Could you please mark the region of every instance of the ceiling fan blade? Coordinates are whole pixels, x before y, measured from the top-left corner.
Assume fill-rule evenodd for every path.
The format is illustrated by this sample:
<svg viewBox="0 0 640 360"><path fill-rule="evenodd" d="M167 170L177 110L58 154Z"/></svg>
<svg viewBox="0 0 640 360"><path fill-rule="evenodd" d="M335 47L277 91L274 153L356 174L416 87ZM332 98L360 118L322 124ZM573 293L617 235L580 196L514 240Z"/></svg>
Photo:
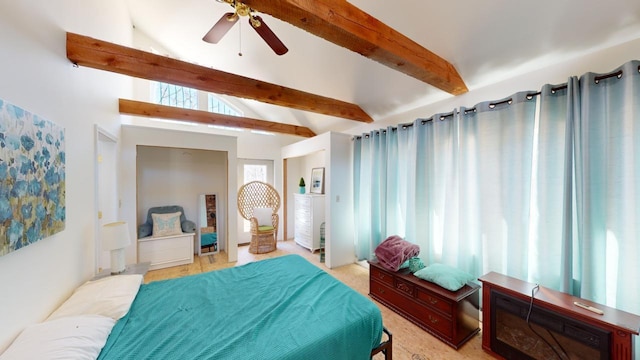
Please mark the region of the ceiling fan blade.
<svg viewBox="0 0 640 360"><path fill-rule="evenodd" d="M254 25L255 22L250 19L250 23L255 30L272 49L277 55L282 55L288 52L288 49L272 31L264 22L260 16L253 16L253 19L258 21L259 26Z"/></svg>
<svg viewBox="0 0 640 360"><path fill-rule="evenodd" d="M204 41L210 43L217 44L224 36L233 26L237 22L239 17L237 14L229 12L224 14L209 31L203 38Z"/></svg>

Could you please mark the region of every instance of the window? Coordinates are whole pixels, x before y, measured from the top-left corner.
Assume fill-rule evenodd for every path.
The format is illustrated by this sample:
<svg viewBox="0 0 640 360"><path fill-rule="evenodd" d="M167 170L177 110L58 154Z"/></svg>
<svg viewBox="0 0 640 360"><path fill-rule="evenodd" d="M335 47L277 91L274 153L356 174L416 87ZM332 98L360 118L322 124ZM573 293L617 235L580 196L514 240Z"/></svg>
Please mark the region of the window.
<svg viewBox="0 0 640 360"><path fill-rule="evenodd" d="M267 165L259 165L247 164L243 167L244 171L244 175L243 180L245 184L252 181L258 181L267 182Z"/></svg>
<svg viewBox="0 0 640 360"><path fill-rule="evenodd" d="M244 184L254 181L262 181L273 185L274 177L274 162L271 160L243 159L238 159L238 165L237 174L239 183ZM238 243L248 243L250 240L250 225L249 221L240 218L241 221L238 227Z"/></svg>
<svg viewBox="0 0 640 360"><path fill-rule="evenodd" d="M211 112L228 115L237 116L242 116L242 114L238 111L233 108L221 99L216 96L212 94L208 94L208 111Z"/></svg>
<svg viewBox="0 0 640 360"><path fill-rule="evenodd" d="M243 181L244 184L248 183L252 181L258 181L267 182L267 165L260 165L246 164L243 166L244 172ZM248 220L244 220L244 224L243 229L244 232L250 232L250 223Z"/></svg>
<svg viewBox="0 0 640 360"><path fill-rule="evenodd" d="M199 106L198 99L199 95L199 91L195 89L161 82L152 82L151 89L151 96L152 102L157 104L196 110L200 110L227 115L236 116L243 116L244 114L229 104L224 100L213 94L207 92L207 99L206 110L204 104ZM243 131L243 129L226 126L213 125L208 126L226 130ZM176 120L166 120L154 119L152 120L185 124L185 122Z"/></svg>
<svg viewBox="0 0 640 360"><path fill-rule="evenodd" d="M163 105L192 109L198 109L198 101L197 90L181 86L159 82L156 82L152 88L152 98L155 103Z"/></svg>

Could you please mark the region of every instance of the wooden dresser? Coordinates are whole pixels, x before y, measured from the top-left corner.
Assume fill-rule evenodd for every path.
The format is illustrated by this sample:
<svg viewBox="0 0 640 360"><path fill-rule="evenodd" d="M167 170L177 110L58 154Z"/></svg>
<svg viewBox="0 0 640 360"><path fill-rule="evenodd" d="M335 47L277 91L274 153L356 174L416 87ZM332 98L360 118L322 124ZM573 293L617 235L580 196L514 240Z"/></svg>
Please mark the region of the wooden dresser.
<svg viewBox="0 0 640 360"><path fill-rule="evenodd" d="M370 296L430 333L456 350L480 331L479 326L479 285L471 284L465 286L456 292L449 291L433 283L417 278L406 269L395 272L388 271L378 263L371 261L370 266Z"/></svg>

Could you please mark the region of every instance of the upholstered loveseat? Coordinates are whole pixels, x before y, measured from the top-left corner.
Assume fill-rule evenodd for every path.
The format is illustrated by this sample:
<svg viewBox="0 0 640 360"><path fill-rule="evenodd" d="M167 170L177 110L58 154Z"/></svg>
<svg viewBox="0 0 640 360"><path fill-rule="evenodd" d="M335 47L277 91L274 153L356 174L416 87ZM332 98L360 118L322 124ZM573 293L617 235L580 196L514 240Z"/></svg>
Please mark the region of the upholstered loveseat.
<svg viewBox="0 0 640 360"><path fill-rule="evenodd" d="M195 233L196 229L196 226L194 222L186 219L183 207L176 205L153 207L148 210L147 215L146 222L138 227L138 238L143 238L152 235L153 229L153 221L152 214L165 214L170 213L181 212L180 219L180 224L183 232L188 233Z"/></svg>

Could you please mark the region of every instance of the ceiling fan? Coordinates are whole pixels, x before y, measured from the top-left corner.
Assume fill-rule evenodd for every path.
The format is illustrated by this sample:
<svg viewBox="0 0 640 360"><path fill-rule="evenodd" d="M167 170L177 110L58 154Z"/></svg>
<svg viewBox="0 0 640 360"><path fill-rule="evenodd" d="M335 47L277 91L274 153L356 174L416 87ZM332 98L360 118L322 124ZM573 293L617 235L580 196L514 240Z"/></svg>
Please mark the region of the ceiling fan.
<svg viewBox="0 0 640 360"><path fill-rule="evenodd" d="M288 49L263 21L261 17L255 14L253 9L239 1L233 0L216 0L216 1L229 4L236 11L225 13L203 38L204 41L215 44L219 42L238 20L240 16L248 16L250 25L263 39L272 50L278 55L282 55L286 53Z"/></svg>

